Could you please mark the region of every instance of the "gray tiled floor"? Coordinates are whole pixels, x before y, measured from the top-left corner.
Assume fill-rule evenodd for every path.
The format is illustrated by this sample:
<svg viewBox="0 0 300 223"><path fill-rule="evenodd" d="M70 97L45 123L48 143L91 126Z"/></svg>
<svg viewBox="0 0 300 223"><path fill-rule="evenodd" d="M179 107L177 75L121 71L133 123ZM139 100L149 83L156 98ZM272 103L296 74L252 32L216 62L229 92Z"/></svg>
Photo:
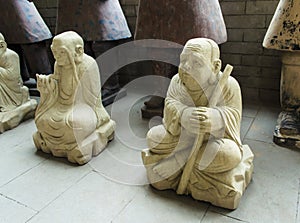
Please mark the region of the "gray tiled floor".
<svg viewBox="0 0 300 223"><path fill-rule="evenodd" d="M172 191L158 191L151 188L147 183L145 172L141 160L140 151L146 147L145 136L149 127L158 123L160 119L154 119L149 122L140 118L140 107L142 103L140 89L127 90L127 96L107 108L118 125L115 140L109 144L106 150L86 165L80 166L69 164L65 159L57 158L35 151L32 139L32 135L36 129L33 120L28 120L16 128L0 135L0 222L35 222L63 222L138 223L142 222L149 223L163 222L168 223L209 223L213 222L228 223L249 222L253 223L268 222L278 222L293 223L300 222L300 151L279 147L272 142L272 133L280 108L245 103L244 107L241 134L244 143L249 145L255 154L255 166L253 178L242 199L238 209L231 211L213 206L207 203L193 200L190 196L178 196Z"/></svg>

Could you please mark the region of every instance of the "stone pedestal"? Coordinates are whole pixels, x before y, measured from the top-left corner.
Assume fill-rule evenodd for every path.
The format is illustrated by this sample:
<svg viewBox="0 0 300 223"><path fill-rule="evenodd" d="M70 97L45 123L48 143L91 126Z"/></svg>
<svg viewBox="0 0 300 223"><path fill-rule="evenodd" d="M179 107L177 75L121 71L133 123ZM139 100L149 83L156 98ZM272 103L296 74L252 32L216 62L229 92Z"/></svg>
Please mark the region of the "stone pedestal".
<svg viewBox="0 0 300 223"><path fill-rule="evenodd" d="M187 190L186 194L190 194L193 198L197 200L209 202L214 205L229 209L236 209L245 190L251 180L253 169L253 160L254 156L248 145L243 145L243 156L241 162L232 170L220 173L210 173L205 171L201 172L195 169L192 173L187 186ZM154 172L153 169L159 161L168 157L168 155L159 155L153 154L148 148L142 152L143 162L147 171L147 177L152 186L160 190L172 189L176 191L178 186L182 171L177 172L168 179L164 179Z"/></svg>
<svg viewBox="0 0 300 223"><path fill-rule="evenodd" d="M283 111L279 115L277 125L274 132L274 142L282 146L293 147L300 148L300 88L299 90L300 82L300 51L292 51L290 52L283 52L282 59L281 83L280 90L281 104Z"/></svg>

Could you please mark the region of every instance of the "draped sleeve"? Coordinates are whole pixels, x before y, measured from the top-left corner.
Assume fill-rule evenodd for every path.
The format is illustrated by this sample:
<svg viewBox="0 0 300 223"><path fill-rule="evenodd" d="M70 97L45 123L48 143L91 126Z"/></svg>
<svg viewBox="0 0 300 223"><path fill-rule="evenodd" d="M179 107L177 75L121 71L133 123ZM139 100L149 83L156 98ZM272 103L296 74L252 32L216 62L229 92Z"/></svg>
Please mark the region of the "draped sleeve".
<svg viewBox="0 0 300 223"><path fill-rule="evenodd" d="M20 77L19 60L18 55L14 52L8 49L7 49L4 56L0 59L0 108L5 108L18 106L22 104L23 96L22 89L21 91L22 84L21 75Z"/></svg>
<svg viewBox="0 0 300 223"><path fill-rule="evenodd" d="M98 121L97 126L98 127L106 122L107 122L111 119L102 104L101 95L101 85L99 75L100 77L98 66L95 60L89 56L84 54L84 58L86 66L84 69L82 76L80 79L80 85L77 93L78 93L82 94L82 98L83 102L90 106L96 114L97 118ZM75 99L80 101L80 96L78 99L78 97Z"/></svg>
<svg viewBox="0 0 300 223"><path fill-rule="evenodd" d="M227 84L224 88L223 91L223 96L222 101L223 99L224 103L220 105L217 104L216 108L220 113L225 125L225 138L229 138L237 143L237 145L241 147L240 133L240 129L242 113L242 101L240 88L238 83L233 77L229 77Z"/></svg>
<svg viewBox="0 0 300 223"><path fill-rule="evenodd" d="M183 112L188 106L185 104L183 99L185 94L183 87L184 87L180 79L178 74L176 74L172 79L170 83L165 101L164 114L163 123L165 127L172 135L176 136L180 134L181 125L180 122L181 116Z"/></svg>

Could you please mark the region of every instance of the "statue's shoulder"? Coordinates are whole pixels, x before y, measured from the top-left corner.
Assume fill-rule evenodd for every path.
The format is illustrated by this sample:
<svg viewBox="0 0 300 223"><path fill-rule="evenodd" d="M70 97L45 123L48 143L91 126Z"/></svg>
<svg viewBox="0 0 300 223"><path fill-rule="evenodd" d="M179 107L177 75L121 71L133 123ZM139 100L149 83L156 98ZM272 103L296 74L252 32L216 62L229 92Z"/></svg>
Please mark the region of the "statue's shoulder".
<svg viewBox="0 0 300 223"><path fill-rule="evenodd" d="M240 91L240 86L238 82L233 76L229 76L227 82L227 88L231 90L232 91Z"/></svg>
<svg viewBox="0 0 300 223"><path fill-rule="evenodd" d="M231 85L234 86L239 86L239 84L237 80L235 80L237 79L232 76L229 76L228 78L227 85L228 83L231 87Z"/></svg>
<svg viewBox="0 0 300 223"><path fill-rule="evenodd" d="M5 53L8 58L10 58L19 59L19 58L18 54L14 51L8 48L7 49Z"/></svg>
<svg viewBox="0 0 300 223"><path fill-rule="evenodd" d="M181 81L181 80L178 73L174 75L171 80L171 83L180 83Z"/></svg>

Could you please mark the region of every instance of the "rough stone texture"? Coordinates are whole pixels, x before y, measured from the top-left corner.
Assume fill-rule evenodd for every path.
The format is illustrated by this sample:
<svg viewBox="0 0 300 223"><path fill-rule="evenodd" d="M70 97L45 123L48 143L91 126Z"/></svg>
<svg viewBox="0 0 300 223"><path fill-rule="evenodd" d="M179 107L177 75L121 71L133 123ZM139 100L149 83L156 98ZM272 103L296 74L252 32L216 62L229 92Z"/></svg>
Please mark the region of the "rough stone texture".
<svg viewBox="0 0 300 223"><path fill-rule="evenodd" d="M262 44L264 33L266 33L267 29L275 11L275 9L279 1L277 0L219 0L222 10L228 34L228 41L224 45L225 49L227 43L238 42L242 44L255 43ZM245 99L258 100L272 100L279 105L279 98L271 94L269 98L262 93L271 90L267 85L263 88L257 86L254 88L242 88L243 96ZM36 6L40 11L46 22L52 31L55 27L56 14L52 12L47 14L46 11L56 8L56 0L46 0L44 1L36 1ZM242 60L240 64L236 64L236 59L232 62L223 57L231 55L233 59L237 55L244 55L244 53L238 53L235 49L229 50L225 55L221 54L222 60L239 66L243 68L243 71L247 71L248 68L251 75L253 69L258 69L259 71L256 76L263 79L260 75L263 71L265 73L269 71L263 70L266 66L261 63L249 65L249 62ZM129 26L132 33L134 33L135 28L138 0L120 0L121 5L125 14ZM280 61L279 56L276 52L275 54L270 50L259 51L252 55L255 57L261 58L266 55L272 55L267 61L274 61L274 64L278 64L273 68L278 70L277 71L268 73L269 76L273 76L275 82L277 82L277 89L274 91L279 94ZM142 73L147 73L140 70L145 68L143 65L131 66L137 70L128 70L125 77L120 78L125 81L129 81L135 78ZM232 75L236 77L246 74L244 73L239 73L236 65ZM252 45L255 51L257 50L257 45ZM257 94L252 94L252 92L261 92ZM223 46L221 46L221 53L223 50ZM132 7L135 7L134 13Z"/></svg>

